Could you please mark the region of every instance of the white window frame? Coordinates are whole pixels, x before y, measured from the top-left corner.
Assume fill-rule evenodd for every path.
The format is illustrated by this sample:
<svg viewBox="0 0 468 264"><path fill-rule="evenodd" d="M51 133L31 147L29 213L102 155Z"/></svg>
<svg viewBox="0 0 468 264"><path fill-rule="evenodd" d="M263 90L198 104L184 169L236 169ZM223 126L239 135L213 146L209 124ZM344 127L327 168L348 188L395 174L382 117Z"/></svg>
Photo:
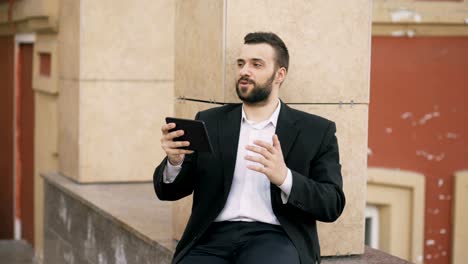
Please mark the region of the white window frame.
<svg viewBox="0 0 468 264"><path fill-rule="evenodd" d="M379 224L380 220L380 216L379 218L380 212L378 206L374 205L367 204L365 210L365 219L371 218L370 233L370 247L377 249L379 248L379 238L380 226Z"/></svg>

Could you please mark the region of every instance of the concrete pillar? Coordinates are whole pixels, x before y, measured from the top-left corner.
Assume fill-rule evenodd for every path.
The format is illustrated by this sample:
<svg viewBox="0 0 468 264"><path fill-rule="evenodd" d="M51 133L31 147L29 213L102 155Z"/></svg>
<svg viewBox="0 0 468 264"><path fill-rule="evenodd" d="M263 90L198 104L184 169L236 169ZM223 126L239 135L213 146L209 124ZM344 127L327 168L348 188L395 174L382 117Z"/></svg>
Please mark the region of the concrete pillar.
<svg viewBox="0 0 468 264"><path fill-rule="evenodd" d="M281 99L295 108L311 113L320 115L335 121L337 125L345 192L347 197L347 205L343 214L337 222L332 224L319 223L319 233L323 255L360 254L364 252L364 212L366 192L367 136L370 64L371 4L370 0L361 0L348 2L297 0L286 1L208 0L198 0L186 1L180 0L176 2L175 83L175 92L177 97L184 98L176 104L176 114L182 117L194 118L196 111L216 106L213 102L224 103L239 102L235 90L235 63L245 34L256 31L271 31L276 33L285 41L290 53L290 66L288 76L281 89ZM180 237L190 212L190 198L174 204L174 222L175 238ZM193 99L206 101L207 103L194 102Z"/></svg>
<svg viewBox="0 0 468 264"><path fill-rule="evenodd" d="M147 181L152 179L152 172L158 160L163 159L163 153L159 145L160 128L164 121L164 117L173 115L173 87L174 5L173 1L153 0L136 1L112 0L97 1L85 0L63 0L61 4L59 42L60 46L59 149L59 164L61 173L79 182Z"/></svg>
<svg viewBox="0 0 468 264"><path fill-rule="evenodd" d="M58 150L57 146L58 130L57 125L58 77L58 59L57 34L37 34L34 50L33 81L33 88L35 91L35 146L34 150L35 164L34 193L34 208L35 214L34 221L35 243L34 247L39 261L43 260L44 214L44 182L40 174L47 172L56 171L58 167ZM50 76L45 76L40 73L41 67L44 67L40 62L40 54L48 54L50 57Z"/></svg>

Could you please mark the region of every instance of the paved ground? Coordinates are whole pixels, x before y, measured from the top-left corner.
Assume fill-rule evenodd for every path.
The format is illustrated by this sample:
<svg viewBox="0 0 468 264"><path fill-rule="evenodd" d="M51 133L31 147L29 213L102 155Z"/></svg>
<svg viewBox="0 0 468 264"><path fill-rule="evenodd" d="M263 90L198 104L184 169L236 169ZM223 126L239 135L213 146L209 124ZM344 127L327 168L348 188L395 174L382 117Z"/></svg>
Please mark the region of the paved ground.
<svg viewBox="0 0 468 264"><path fill-rule="evenodd" d="M30 244L25 241L21 240L0 240L0 264L31 264L35 263L34 260L34 255L33 250Z"/></svg>

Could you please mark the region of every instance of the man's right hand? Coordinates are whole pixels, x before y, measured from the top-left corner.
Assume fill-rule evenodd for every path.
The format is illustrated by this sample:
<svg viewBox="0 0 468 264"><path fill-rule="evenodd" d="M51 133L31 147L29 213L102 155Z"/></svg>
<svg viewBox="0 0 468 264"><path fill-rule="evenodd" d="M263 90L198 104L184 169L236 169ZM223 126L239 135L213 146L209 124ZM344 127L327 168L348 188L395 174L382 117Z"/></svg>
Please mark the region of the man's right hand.
<svg viewBox="0 0 468 264"><path fill-rule="evenodd" d="M185 154L190 154L194 152L192 150L180 149L182 147L186 147L190 145L190 141L173 141L174 138L182 136L185 132L182 130L178 130L171 132L168 131L176 127L176 123L169 123L164 125L163 125L161 129L162 133L161 144L162 149L164 150L168 158L168 161L173 165L179 165L184 161Z"/></svg>

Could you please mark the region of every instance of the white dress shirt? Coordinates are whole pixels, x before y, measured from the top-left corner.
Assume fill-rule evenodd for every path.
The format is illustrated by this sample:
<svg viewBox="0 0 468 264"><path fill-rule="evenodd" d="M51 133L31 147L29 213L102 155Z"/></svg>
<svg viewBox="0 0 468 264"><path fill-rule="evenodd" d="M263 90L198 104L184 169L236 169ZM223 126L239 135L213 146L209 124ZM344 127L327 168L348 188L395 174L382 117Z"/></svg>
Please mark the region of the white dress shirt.
<svg viewBox="0 0 468 264"><path fill-rule="evenodd" d="M225 206L215 221L246 221L251 222L255 221L279 225L279 222L273 212L271 204L270 181L264 174L248 169L247 165L255 163L245 159L245 155L260 155L245 149L246 145L253 145L254 140L260 140L268 142L272 145L272 138L275 132L281 105L278 99L278 105L272 115L267 120L256 123L247 119L243 106L242 109L242 116L236 162L232 184ZM165 183L172 183L181 169L181 166L173 166L168 161L162 176ZM286 204L292 187L292 174L288 168L286 178L282 185L278 186L282 190L281 195L282 202Z"/></svg>

